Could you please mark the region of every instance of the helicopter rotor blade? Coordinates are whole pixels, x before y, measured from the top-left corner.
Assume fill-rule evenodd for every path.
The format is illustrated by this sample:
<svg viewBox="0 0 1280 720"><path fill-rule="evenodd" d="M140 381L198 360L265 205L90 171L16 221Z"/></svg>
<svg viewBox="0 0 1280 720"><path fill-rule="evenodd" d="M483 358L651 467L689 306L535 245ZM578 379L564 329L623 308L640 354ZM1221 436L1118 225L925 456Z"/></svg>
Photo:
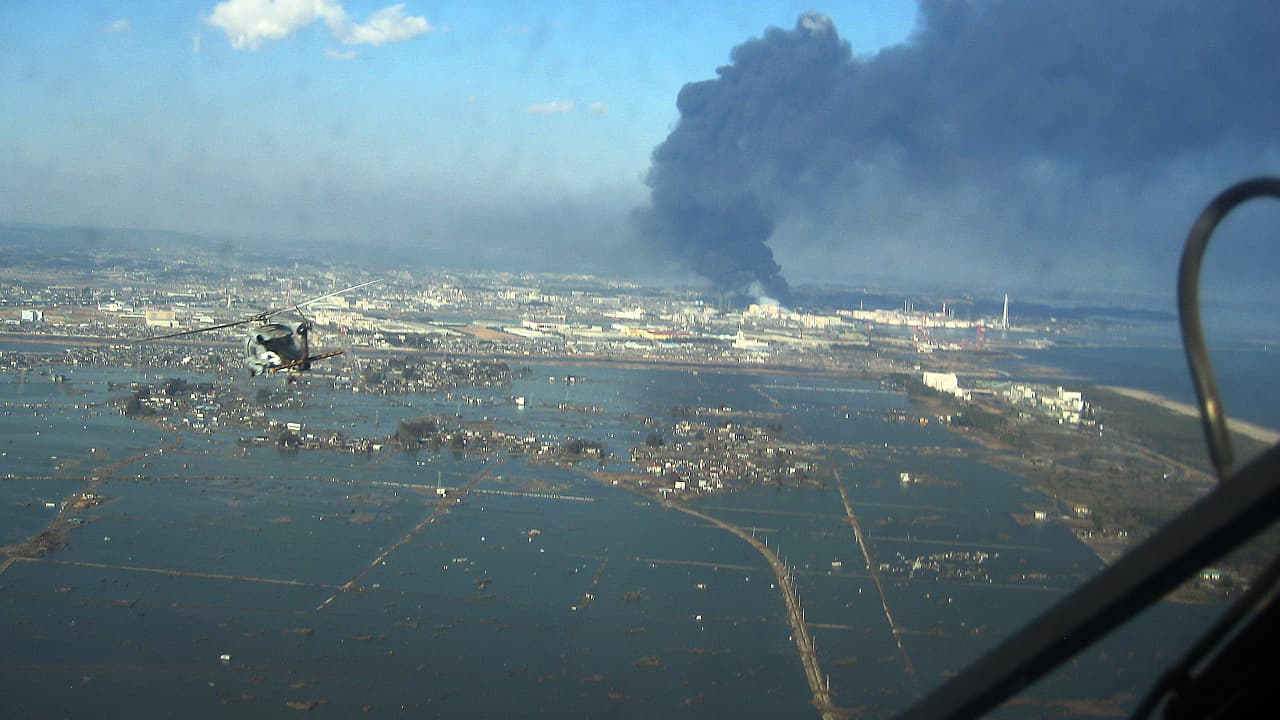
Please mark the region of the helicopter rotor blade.
<svg viewBox="0 0 1280 720"><path fill-rule="evenodd" d="M261 316L263 318L269 318L279 314L291 311L298 311L301 315L301 308L305 307L319 301L365 287L383 281L379 278L332 292L295 304L266 313Z"/></svg>
<svg viewBox="0 0 1280 720"><path fill-rule="evenodd" d="M173 333L139 339L133 342L147 342L195 334L215 330L245 325L258 319L258 315L247 319L205 327L199 328Z"/></svg>
<svg viewBox="0 0 1280 720"><path fill-rule="evenodd" d="M277 315L296 310L305 323L310 321L302 312L302 308L319 301L325 299L365 287L383 281L379 278L329 293L295 304L268 312L260 313L247 318L231 322L140 339L132 342L138 343L173 338L244 325L254 322L264 322Z"/></svg>

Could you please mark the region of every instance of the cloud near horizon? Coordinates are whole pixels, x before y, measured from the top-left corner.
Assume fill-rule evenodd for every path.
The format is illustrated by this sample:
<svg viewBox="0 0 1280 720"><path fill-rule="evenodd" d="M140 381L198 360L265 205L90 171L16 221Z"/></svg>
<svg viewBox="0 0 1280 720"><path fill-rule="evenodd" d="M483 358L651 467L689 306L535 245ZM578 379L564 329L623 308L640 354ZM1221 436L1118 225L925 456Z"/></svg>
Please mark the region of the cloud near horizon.
<svg viewBox="0 0 1280 720"><path fill-rule="evenodd" d="M526 107L526 112L533 114L566 114L571 113L575 110L576 105L573 101L557 100L553 100L545 103L536 103Z"/></svg>
<svg viewBox="0 0 1280 720"><path fill-rule="evenodd" d="M384 44L405 41L436 29L424 17L407 15L404 3L387 6L374 12L366 23L357 23L350 20L343 5L336 0L228 0L218 4L205 19L208 24L222 29L235 49L258 49L264 41L283 39L317 22L323 22L332 37L342 44L379 46Z"/></svg>

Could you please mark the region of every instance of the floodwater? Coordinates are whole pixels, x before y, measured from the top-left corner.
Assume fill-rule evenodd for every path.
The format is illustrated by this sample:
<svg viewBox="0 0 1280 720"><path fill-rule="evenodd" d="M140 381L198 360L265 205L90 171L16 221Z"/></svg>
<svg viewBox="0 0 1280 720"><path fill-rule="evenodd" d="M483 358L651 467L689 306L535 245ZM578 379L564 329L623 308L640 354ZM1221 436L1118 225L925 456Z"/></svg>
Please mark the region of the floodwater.
<svg viewBox="0 0 1280 720"><path fill-rule="evenodd" d="M107 383L140 380L135 371L55 367L66 384L33 374L0 376L0 543L15 544L45 528L69 497L91 486L107 501L77 513L67 546L33 560L17 559L0 573L0 615L9 631L0 647L0 710L6 716L187 717L277 717L292 707L331 716L495 717L804 716L815 711L776 580L763 557L744 541L704 521L585 475L586 470L539 466L505 454L283 452L273 447L240 447L241 430L168 432L123 415ZM836 703L877 718L899 711L1100 569L1098 560L1062 526L1018 524L1011 518L1042 498L1021 479L977 462L961 441L935 424L886 422L888 410L911 410L908 398L871 385L805 378L535 364L508 389L383 398L300 383L287 389L301 404L270 416L352 436L390 437L401 419L432 413L493 422L501 429L551 440L579 437L603 441L615 455L608 468L631 471L627 453L655 429L670 431L673 407L721 406L781 425L784 439L817 442L839 477L820 488L762 486L700 498L694 506L765 539L793 567L802 607ZM1010 715L1039 716L1062 700L1117 696L1130 709L1162 659L1175 655L1217 608L1164 605L1031 691ZM846 516L842 489L865 536L865 557ZM440 501L436 486L474 489ZM902 485L902 471L938 482ZM527 397L525 409L504 403L509 394Z"/></svg>

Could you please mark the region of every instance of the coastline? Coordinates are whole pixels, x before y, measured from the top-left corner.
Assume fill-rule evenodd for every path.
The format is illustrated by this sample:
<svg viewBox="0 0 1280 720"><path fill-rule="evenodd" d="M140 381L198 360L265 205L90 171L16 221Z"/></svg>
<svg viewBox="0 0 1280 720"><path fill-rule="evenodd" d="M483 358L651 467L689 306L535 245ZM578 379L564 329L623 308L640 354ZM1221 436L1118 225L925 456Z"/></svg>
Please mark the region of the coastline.
<svg viewBox="0 0 1280 720"><path fill-rule="evenodd" d="M1196 418L1200 418L1200 410L1196 406L1172 400L1157 394L1132 388L1105 385L1102 389L1133 399L1149 403L1178 414ZM1269 445L1280 442L1280 431L1246 421L1228 417L1227 424L1229 430Z"/></svg>

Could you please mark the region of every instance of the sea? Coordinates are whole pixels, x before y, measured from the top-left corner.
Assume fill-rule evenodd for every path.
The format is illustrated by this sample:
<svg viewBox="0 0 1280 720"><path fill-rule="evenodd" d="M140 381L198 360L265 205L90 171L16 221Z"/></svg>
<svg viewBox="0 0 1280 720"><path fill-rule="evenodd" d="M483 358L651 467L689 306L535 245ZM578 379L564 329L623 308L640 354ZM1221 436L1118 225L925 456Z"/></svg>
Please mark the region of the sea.
<svg viewBox="0 0 1280 720"><path fill-rule="evenodd" d="M1147 391L1174 401L1195 405L1198 400L1176 322L1154 322L1063 335L1027 330L1006 332L990 331L992 337L998 339L1008 356L993 362L991 366L1017 379L1080 387L1090 385L1113 385ZM1280 342L1266 342L1238 329L1218 336L1209 335L1208 347L1213 374L1229 416L1273 429L1280 429L1280 389L1267 380L1280 363ZM940 331L937 337L959 341L968 340L970 333Z"/></svg>
<svg viewBox="0 0 1280 720"><path fill-rule="evenodd" d="M431 415L490 421L500 429L558 442L574 436L602 441L614 457L577 468L540 465L518 455L389 450L367 455L242 445L239 431L169 430L121 414L119 384L189 376L171 372L61 366L0 376L0 544L15 546L45 528L69 499L93 485L102 503L75 511L67 545L37 558L0 559L0 717L279 717L301 712L330 717L805 717L817 714L776 578L763 555L735 534L591 475L588 471L634 472L628 450L675 423L675 408L709 406L779 423L785 440L812 444L838 476L820 488L770 484L693 500L695 509L748 531L787 560L833 701L863 717L894 716L1100 570L1101 562L1064 526L1015 521L1044 499L1025 479L983 464L965 441L936 424L892 422L912 401L873 383L771 374L539 363L508 387L447 394L385 397L333 389L313 380L279 388L298 401L272 418L351 436L389 437L402 419ZM1223 608L1165 601L996 711L996 717L1071 715L1085 708L1125 714L1147 686ZM1092 382L1137 387L1180 399L1176 346L1036 348L1009 362L1054 367ZM1249 348L1225 363L1224 387L1268 366L1269 352ZM1231 414L1277 428L1272 399L1228 405ZM865 554L850 526L842 491L864 534ZM937 480L904 485L900 473ZM523 409L505 400L525 396Z"/></svg>

